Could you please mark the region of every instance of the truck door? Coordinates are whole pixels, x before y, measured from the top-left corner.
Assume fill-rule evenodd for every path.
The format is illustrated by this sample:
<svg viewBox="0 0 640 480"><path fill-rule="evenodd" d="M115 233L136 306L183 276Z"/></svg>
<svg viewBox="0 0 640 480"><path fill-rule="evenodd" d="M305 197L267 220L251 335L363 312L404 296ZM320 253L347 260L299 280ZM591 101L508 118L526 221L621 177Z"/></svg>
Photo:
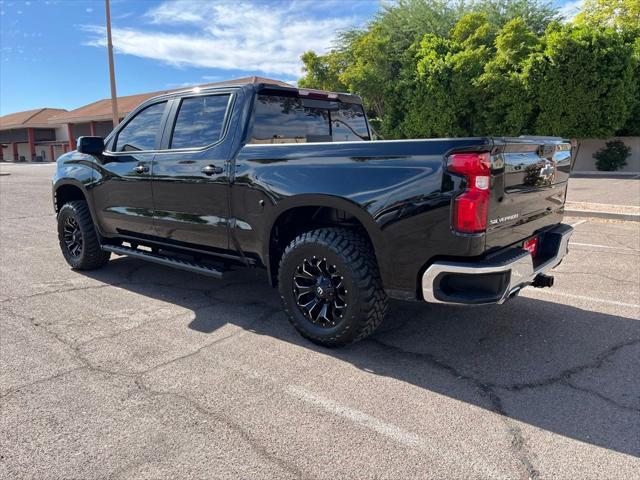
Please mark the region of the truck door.
<svg viewBox="0 0 640 480"><path fill-rule="evenodd" d="M107 146L97 170L99 174L92 191L94 203L101 229L106 234L137 237L155 234L153 222L153 203L150 173L156 150L160 143L163 123L168 113L168 101L161 101L146 106L131 117L107 143Z"/></svg>
<svg viewBox="0 0 640 480"><path fill-rule="evenodd" d="M230 111L235 95L230 91L180 97L173 100L171 110L162 141L162 150L155 157L151 174L154 199L154 217L157 233L165 242L185 247L202 248L214 251L228 249L228 232L229 210L228 200L229 184L228 162L230 142L224 142L228 127Z"/></svg>

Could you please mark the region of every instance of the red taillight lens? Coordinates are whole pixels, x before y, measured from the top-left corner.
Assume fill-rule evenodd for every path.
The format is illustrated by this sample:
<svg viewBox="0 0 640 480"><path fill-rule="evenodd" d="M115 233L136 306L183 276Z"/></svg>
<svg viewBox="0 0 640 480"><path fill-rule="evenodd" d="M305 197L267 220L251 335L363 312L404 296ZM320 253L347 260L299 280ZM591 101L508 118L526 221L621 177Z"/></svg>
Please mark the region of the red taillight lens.
<svg viewBox="0 0 640 480"><path fill-rule="evenodd" d="M534 237L529 239L523 243L523 248L531 253L532 257L535 257L537 253L539 241L538 242L538 237Z"/></svg>
<svg viewBox="0 0 640 480"><path fill-rule="evenodd" d="M462 233L480 233L486 231L489 198L490 170L490 155L486 153L460 153L452 154L448 159L448 171L464 175L467 181L466 191L454 199L453 223L455 230Z"/></svg>

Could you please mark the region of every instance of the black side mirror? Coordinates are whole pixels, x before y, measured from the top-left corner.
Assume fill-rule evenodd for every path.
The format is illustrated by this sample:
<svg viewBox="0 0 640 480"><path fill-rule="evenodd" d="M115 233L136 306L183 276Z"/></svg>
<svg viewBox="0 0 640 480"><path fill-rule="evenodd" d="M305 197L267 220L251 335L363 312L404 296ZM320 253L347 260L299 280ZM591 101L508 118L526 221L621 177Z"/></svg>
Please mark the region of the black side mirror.
<svg viewBox="0 0 640 480"><path fill-rule="evenodd" d="M105 148L104 141L103 137L91 136L82 136L77 139L77 151L80 153L97 156L102 154Z"/></svg>

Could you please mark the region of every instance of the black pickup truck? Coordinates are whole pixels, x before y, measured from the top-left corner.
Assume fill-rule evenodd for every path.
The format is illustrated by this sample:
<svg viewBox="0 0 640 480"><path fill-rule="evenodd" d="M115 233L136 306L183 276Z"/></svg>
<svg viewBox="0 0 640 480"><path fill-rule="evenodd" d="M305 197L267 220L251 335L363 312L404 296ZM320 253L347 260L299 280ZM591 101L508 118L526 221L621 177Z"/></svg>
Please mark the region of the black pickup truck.
<svg viewBox="0 0 640 480"><path fill-rule="evenodd" d="M387 298L456 304L502 304L526 286L549 287L554 279L544 273L559 264L566 253L572 228L561 223L573 152L571 143L554 137L474 138L374 141L360 98L355 95L307 90L267 83L250 83L190 90L158 96L139 105L108 137L80 137L77 150L59 157L53 183L53 201L57 213L59 241L65 259L76 270L103 267L112 253L135 257L220 278L231 263L267 268L269 282L278 286L284 309L294 326L308 339L326 346L340 346L367 337L381 323L387 309Z"/></svg>

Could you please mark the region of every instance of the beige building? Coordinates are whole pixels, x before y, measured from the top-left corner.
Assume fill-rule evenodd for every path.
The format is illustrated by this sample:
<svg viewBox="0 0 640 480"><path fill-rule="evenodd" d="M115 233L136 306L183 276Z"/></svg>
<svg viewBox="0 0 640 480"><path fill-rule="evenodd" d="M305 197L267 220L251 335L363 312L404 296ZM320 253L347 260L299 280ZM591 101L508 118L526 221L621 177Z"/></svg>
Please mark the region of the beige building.
<svg viewBox="0 0 640 480"><path fill-rule="evenodd" d="M52 108L42 108L14 113L0 117L0 161L52 161L68 149L68 138L65 126L49 123L51 117L64 113L67 110Z"/></svg>

